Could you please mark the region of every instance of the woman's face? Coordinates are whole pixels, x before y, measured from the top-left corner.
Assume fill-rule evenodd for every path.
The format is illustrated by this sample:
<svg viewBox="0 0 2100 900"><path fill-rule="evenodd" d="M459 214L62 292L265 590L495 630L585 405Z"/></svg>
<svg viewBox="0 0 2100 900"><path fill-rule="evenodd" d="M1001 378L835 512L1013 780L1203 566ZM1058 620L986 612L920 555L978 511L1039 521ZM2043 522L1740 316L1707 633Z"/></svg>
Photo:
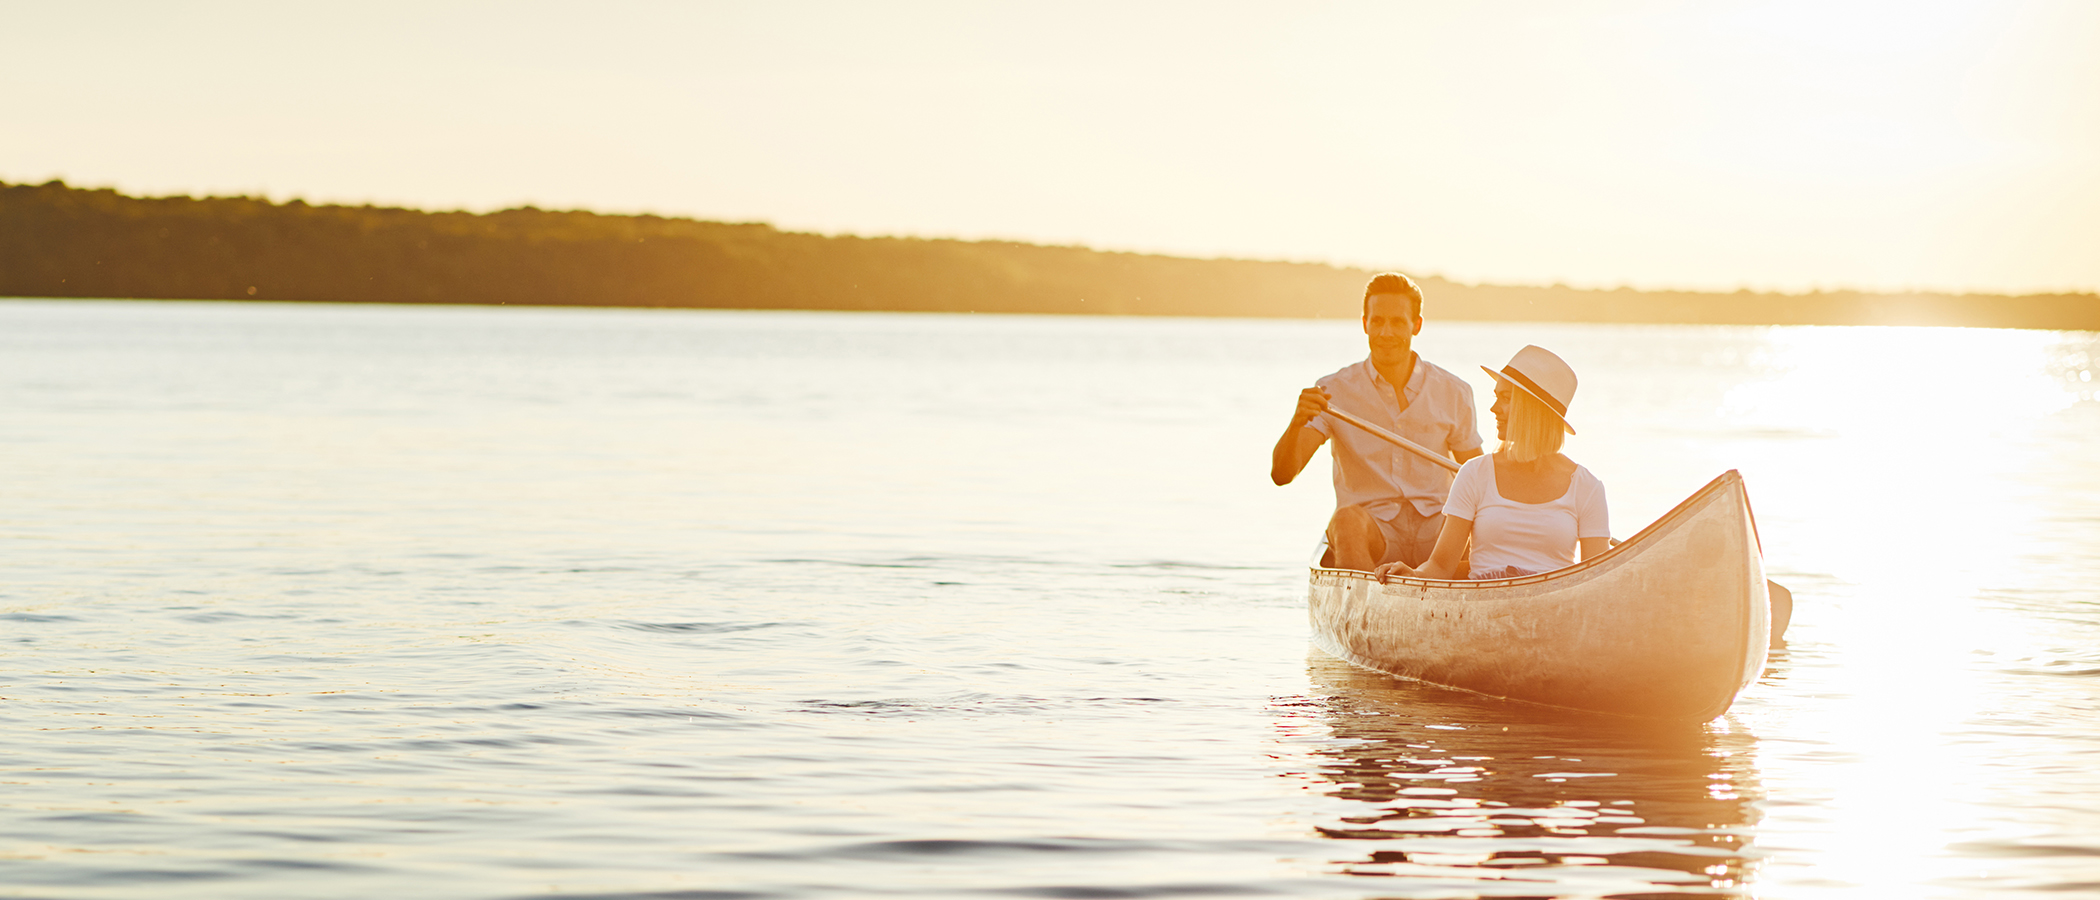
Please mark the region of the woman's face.
<svg viewBox="0 0 2100 900"><path fill-rule="evenodd" d="M1496 423L1496 435L1498 441L1506 441L1509 410L1512 398L1512 388L1498 380L1494 388L1494 400L1490 408Z"/></svg>

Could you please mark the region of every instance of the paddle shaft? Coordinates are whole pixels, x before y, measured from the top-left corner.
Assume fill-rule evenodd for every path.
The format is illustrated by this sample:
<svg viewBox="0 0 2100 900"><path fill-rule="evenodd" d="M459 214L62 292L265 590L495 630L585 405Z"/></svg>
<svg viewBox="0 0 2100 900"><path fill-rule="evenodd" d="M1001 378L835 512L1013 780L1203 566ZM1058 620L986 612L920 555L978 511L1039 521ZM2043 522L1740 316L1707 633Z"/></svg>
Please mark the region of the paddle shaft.
<svg viewBox="0 0 2100 900"><path fill-rule="evenodd" d="M1325 412L1342 421L1357 427L1379 438L1402 448L1454 472L1459 470L1460 464L1449 458L1403 437L1330 405Z"/></svg>

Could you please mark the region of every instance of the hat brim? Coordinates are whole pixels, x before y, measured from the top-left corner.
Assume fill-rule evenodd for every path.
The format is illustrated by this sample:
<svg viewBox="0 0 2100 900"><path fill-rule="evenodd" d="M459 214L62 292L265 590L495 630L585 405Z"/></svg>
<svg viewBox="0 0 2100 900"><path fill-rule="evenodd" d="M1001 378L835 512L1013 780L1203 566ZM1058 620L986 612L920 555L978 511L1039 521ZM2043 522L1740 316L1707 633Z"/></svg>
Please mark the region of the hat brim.
<svg viewBox="0 0 2100 900"><path fill-rule="evenodd" d="M1547 412L1555 416L1562 424L1568 434L1577 434L1575 430L1566 417L1553 409L1553 403L1524 385L1509 378L1496 370L1481 365L1482 370L1498 381L1539 401L1542 408Z"/></svg>

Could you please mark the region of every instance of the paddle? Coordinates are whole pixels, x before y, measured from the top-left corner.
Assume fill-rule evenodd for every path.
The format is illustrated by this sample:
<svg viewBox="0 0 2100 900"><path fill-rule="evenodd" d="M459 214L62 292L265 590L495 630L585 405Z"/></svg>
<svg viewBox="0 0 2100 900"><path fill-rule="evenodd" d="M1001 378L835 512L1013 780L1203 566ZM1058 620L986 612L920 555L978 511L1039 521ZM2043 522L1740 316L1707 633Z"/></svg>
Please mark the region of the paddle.
<svg viewBox="0 0 2100 900"><path fill-rule="evenodd" d="M1423 446L1347 412L1330 405L1325 413L1454 472L1459 470L1460 464ZM1775 582L1767 580L1770 610L1771 632L1770 642L1774 646L1782 645L1784 632L1790 622L1793 604L1791 591ZM1609 542L1614 546L1621 542L1615 538Z"/></svg>
<svg viewBox="0 0 2100 900"><path fill-rule="evenodd" d="M1454 472L1459 470L1460 464L1449 458L1401 436L1382 428L1354 415L1330 405L1325 412L1342 421L1355 426L1381 439L1400 447Z"/></svg>

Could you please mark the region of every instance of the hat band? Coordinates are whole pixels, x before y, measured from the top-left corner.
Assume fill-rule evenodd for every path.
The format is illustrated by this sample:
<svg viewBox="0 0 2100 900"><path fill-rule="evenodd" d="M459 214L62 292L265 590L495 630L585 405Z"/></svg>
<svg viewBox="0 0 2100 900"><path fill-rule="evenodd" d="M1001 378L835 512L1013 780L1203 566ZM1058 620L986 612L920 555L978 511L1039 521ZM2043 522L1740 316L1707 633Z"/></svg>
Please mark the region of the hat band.
<svg viewBox="0 0 2100 900"><path fill-rule="evenodd" d="M1512 366L1505 365L1500 372L1525 388L1535 396L1544 402L1555 412L1565 420L1567 410L1567 406L1527 376Z"/></svg>

